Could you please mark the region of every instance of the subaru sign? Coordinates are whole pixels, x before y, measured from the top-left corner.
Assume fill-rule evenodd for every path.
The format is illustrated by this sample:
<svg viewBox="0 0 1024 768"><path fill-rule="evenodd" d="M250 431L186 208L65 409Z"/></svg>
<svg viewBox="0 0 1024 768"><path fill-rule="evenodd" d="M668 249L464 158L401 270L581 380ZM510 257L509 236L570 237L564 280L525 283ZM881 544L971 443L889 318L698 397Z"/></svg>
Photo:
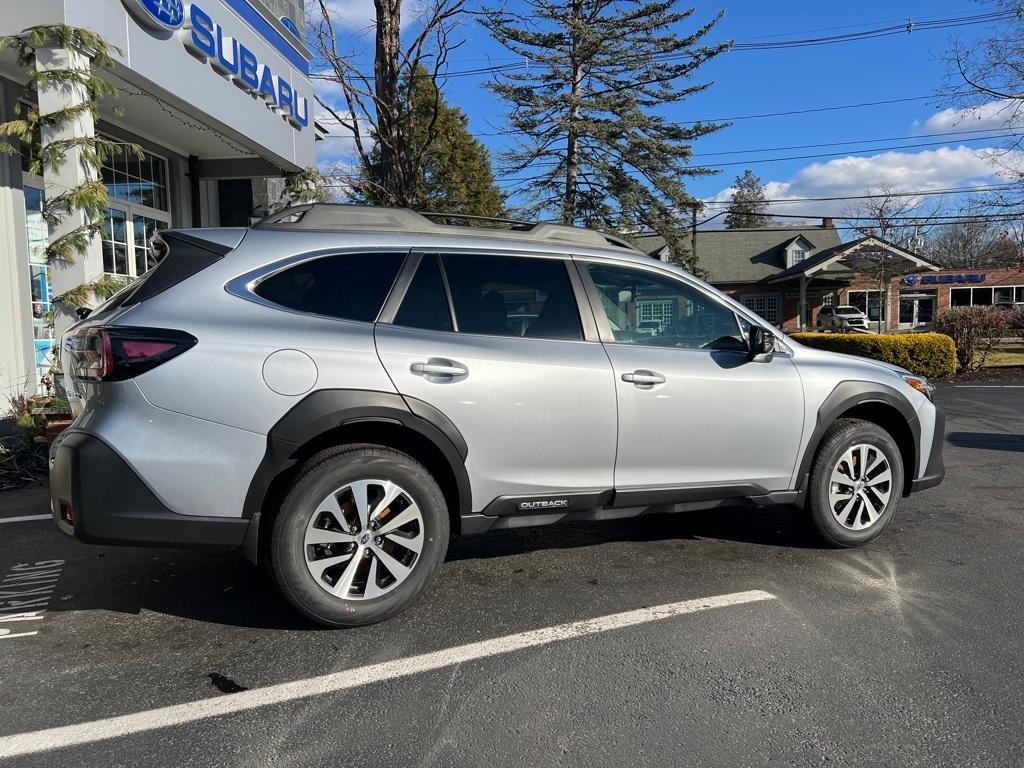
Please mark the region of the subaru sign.
<svg viewBox="0 0 1024 768"><path fill-rule="evenodd" d="M123 0L125 7L143 25L159 31L173 31L178 29L182 26L185 14L183 0Z"/></svg>
<svg viewBox="0 0 1024 768"><path fill-rule="evenodd" d="M197 3L184 4L183 0L123 0L126 7L140 22L154 30L177 31L187 50L194 56L204 62L208 62L214 71L264 102L271 111L280 115L298 130L309 125L309 101L293 88L289 80L273 72L270 66L260 61L255 52L237 39Z"/></svg>
<svg viewBox="0 0 1024 768"><path fill-rule="evenodd" d="M919 276L915 275L909 275L902 278L902 282L907 285L929 285L963 283L981 283L985 281L986 277L985 273L964 273L960 274L927 274Z"/></svg>

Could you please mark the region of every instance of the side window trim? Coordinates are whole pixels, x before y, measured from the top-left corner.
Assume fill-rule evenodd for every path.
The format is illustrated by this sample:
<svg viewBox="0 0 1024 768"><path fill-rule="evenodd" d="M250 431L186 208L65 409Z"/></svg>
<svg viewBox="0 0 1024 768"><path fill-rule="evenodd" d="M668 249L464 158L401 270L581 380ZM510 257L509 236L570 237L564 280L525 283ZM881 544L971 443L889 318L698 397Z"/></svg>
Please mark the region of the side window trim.
<svg viewBox="0 0 1024 768"><path fill-rule="evenodd" d="M745 345L749 344L742 330L742 319L753 325L749 318L744 318L736 309L699 286L680 276L654 269L647 269L640 265L613 260L579 256L573 258L579 276L585 288L597 326L600 339L604 344L621 344L615 338L601 299L599 290L588 272L587 264L608 265L624 269L645 272L679 283L705 297L732 314ZM702 351L680 347L678 351Z"/></svg>
<svg viewBox="0 0 1024 768"><path fill-rule="evenodd" d="M376 320L377 323L393 323L395 317L413 280L420 263L422 254L413 250L408 253L391 290Z"/></svg>
<svg viewBox="0 0 1024 768"><path fill-rule="evenodd" d="M432 253L429 257L435 259L440 273L443 286L448 307L449 315L453 333L459 333L459 325L457 316L455 311L454 302L443 258L440 253Z"/></svg>

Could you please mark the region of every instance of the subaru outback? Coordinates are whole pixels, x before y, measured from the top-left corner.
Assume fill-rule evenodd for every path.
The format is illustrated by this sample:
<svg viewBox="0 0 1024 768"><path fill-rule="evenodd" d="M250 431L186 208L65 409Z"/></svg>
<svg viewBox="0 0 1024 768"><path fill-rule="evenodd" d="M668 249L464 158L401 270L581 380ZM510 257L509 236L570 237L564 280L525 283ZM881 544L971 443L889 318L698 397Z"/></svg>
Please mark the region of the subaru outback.
<svg viewBox="0 0 1024 768"><path fill-rule="evenodd" d="M943 423L927 380L891 365L803 347L734 300L675 266L652 259L616 238L591 230L547 224L464 222L397 209L316 204L291 208L246 228L166 230L154 245L161 257L155 269L86 316L65 335L63 362L76 419L51 450L51 504L57 527L82 541L100 544L234 547L268 570L284 597L302 614L329 627L361 625L392 617L419 597L440 568L451 537L513 527L741 505L797 504L825 543L840 547L860 546L880 535L893 519L902 496L941 482Z"/></svg>

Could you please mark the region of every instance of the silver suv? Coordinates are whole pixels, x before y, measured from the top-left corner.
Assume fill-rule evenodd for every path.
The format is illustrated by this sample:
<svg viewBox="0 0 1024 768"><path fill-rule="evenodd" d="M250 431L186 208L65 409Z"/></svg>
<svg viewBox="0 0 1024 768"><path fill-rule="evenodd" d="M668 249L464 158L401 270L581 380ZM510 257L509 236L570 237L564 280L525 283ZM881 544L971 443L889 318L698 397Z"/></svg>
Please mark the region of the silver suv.
<svg viewBox="0 0 1024 768"><path fill-rule="evenodd" d="M87 543L235 547L268 569L285 597L309 618L329 626L361 625L389 618L418 598L440 567L451 536L568 520L595 520L736 504L801 506L827 544L854 547L876 538L892 520L900 497L941 482L943 423L927 381L891 365L813 350L788 339L740 304L676 267L653 260L617 239L589 230L545 224L461 225L406 210L315 205L295 207L246 229L177 230L161 233L159 266L73 327L64 339L64 367L78 418L54 446L51 461L52 512L59 529Z"/></svg>

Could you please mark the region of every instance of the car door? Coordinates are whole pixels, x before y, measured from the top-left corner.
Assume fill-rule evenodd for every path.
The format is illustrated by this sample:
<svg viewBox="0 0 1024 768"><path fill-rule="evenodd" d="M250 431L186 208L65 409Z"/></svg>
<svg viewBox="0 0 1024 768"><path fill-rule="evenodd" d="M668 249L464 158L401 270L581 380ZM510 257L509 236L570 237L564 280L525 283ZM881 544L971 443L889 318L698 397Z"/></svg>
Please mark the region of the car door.
<svg viewBox="0 0 1024 768"><path fill-rule="evenodd" d="M578 260L615 375L619 420L619 431L615 478L617 504L627 503L631 496L656 502L660 490L665 500L744 496L789 489L800 443L803 421L803 390L798 374L788 354L777 353L765 362L751 359L747 349L749 324L725 302L699 286L661 270L606 261ZM655 333L640 324L656 322Z"/></svg>
<svg viewBox="0 0 1024 768"><path fill-rule="evenodd" d="M611 491L616 443L615 387L610 364L600 342L582 284L569 259L495 253L446 252L413 254L419 261L405 295L390 299L375 332L379 356L400 394L432 405L453 422L468 444L467 466L473 494L473 509L516 513L555 508L562 510L592 506L600 494ZM579 301L586 310L581 319Z"/></svg>

